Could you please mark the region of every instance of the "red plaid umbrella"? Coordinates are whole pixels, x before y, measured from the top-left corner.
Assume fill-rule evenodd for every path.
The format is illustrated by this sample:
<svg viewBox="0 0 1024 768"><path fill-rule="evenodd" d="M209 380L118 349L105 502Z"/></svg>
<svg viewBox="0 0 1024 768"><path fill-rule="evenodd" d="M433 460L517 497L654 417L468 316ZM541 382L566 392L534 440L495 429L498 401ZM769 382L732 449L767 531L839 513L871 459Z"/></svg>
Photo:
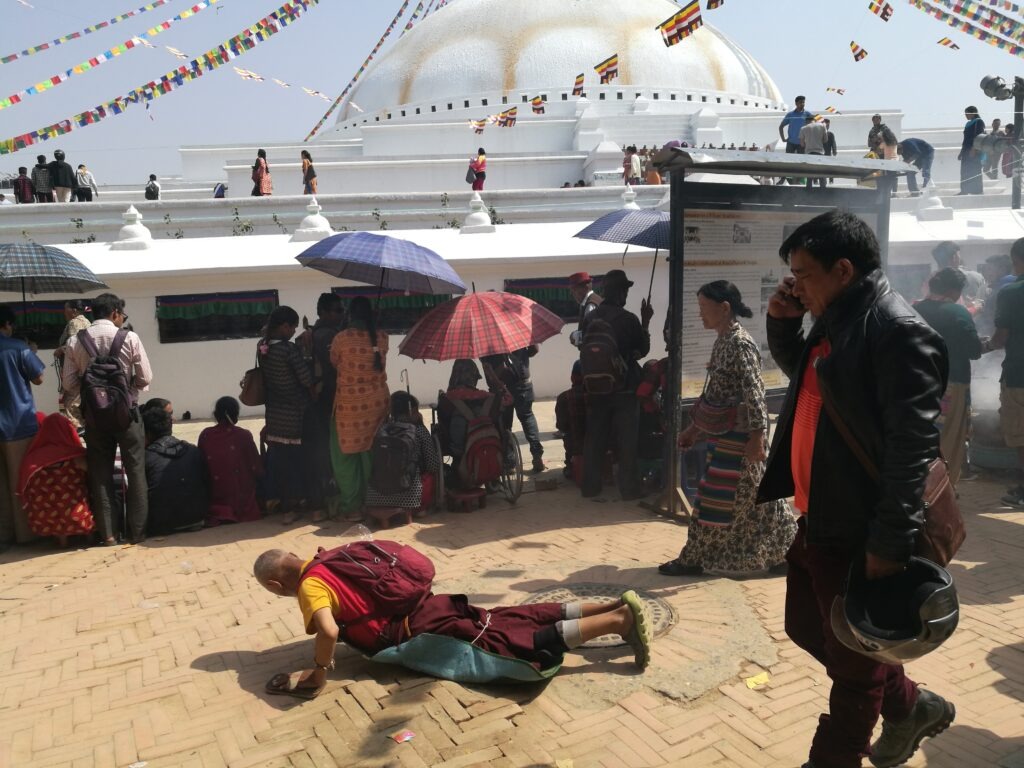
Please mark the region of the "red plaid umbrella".
<svg viewBox="0 0 1024 768"><path fill-rule="evenodd" d="M415 359L452 360L463 358L473 359L489 355L507 353L540 343L558 334L564 323L559 317L536 302L523 296L504 292L490 291L466 295L437 306L421 318L409 332L399 346L400 353Z"/></svg>

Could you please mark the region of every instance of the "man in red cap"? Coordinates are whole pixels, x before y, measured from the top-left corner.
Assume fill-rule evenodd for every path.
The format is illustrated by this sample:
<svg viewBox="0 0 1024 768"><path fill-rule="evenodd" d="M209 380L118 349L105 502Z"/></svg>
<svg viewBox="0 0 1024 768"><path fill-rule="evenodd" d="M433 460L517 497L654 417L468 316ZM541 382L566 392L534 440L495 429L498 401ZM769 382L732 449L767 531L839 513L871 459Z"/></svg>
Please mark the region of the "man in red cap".
<svg viewBox="0 0 1024 768"><path fill-rule="evenodd" d="M578 347L581 343L586 319L602 302L602 298L594 292L592 279L588 272L583 271L572 274L569 278L569 285L571 293L580 306L578 324L578 328L570 334L570 340L573 345Z"/></svg>

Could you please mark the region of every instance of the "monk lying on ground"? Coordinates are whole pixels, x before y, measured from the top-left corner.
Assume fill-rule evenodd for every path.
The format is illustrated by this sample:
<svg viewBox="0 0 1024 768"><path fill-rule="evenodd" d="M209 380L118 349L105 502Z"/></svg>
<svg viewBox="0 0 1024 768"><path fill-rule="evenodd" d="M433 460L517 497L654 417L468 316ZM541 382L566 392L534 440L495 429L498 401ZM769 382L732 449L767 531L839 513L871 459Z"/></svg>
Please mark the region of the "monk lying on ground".
<svg viewBox="0 0 1024 768"><path fill-rule="evenodd" d="M598 637L609 634L621 636L633 650L635 663L641 670L649 665L652 621L642 600L630 589L616 603L548 603L487 609L470 605L465 595L432 594L431 587L435 569L429 560L413 548L388 541L359 541L328 551L322 549L309 561L278 548L262 553L254 564L254 575L262 586L278 596L297 597L307 633L316 635L311 669L275 675L267 684L267 692L313 699L324 687L328 671L334 668L334 649L339 639L379 662L396 664L441 678L468 683L541 680L553 676L561 666L564 653Z"/></svg>

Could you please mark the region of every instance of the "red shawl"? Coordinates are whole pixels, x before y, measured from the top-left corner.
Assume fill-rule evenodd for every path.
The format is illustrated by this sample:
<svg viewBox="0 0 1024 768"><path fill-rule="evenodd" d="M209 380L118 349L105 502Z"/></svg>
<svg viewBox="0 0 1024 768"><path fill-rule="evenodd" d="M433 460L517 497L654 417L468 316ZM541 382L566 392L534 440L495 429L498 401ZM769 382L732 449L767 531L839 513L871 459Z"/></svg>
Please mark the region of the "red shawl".
<svg viewBox="0 0 1024 768"><path fill-rule="evenodd" d="M57 412L42 419L39 430L23 459L20 470L18 489L19 495L24 495L26 487L35 473L49 466L85 456L85 449L72 423L65 417Z"/></svg>

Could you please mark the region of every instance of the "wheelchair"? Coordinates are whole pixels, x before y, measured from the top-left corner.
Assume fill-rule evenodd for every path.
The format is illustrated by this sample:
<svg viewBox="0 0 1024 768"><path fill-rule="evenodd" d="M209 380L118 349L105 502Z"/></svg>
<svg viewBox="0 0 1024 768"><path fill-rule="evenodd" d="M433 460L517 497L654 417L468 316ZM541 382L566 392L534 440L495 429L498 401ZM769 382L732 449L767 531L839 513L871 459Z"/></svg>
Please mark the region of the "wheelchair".
<svg viewBox="0 0 1024 768"><path fill-rule="evenodd" d="M523 462L520 443L514 432L504 428L499 417L493 419L501 439L503 456L507 457L502 471L498 478L485 486L484 491L488 494L501 494L509 504L515 504L523 492L524 480ZM438 454L441 458L435 502L439 506L446 496L445 468L454 473L453 459L449 446L445 413L450 415L454 409L444 392L438 391L438 402L431 405L431 425L430 429ZM484 506L482 498L480 506Z"/></svg>

